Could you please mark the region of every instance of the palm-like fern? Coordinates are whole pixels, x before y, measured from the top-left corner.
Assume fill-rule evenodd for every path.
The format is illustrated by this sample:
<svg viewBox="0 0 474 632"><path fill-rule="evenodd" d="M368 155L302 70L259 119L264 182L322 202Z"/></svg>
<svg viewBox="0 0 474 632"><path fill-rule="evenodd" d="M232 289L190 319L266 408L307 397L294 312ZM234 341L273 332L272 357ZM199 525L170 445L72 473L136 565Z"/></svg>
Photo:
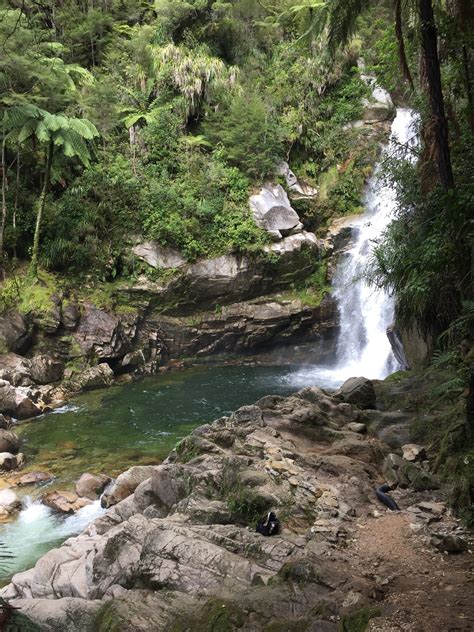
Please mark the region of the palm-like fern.
<svg viewBox="0 0 474 632"><path fill-rule="evenodd" d="M78 158L84 166L88 166L91 158L88 142L99 136L97 129L89 120L70 117L63 114L53 114L32 104L13 106L5 110L2 122L4 136L19 145L23 145L33 139L41 144L47 145L44 181L38 204L30 272L32 276L37 276L37 267L39 247L39 240L42 217L47 193L49 188L54 154L59 152L68 158Z"/></svg>

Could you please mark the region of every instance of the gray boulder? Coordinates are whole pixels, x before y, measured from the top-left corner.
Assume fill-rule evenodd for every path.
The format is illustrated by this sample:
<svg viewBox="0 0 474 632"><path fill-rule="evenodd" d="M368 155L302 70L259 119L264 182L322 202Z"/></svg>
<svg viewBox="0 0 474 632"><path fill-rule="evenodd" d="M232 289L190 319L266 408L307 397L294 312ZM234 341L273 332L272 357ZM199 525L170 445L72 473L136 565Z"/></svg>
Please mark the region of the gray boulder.
<svg viewBox="0 0 474 632"><path fill-rule="evenodd" d="M131 342L124 329L123 323L118 317L104 310L88 304L73 335L77 343L81 349L83 355L95 357L99 359L116 359L121 357L131 350Z"/></svg>
<svg viewBox="0 0 474 632"><path fill-rule="evenodd" d="M47 384L60 381L63 377L64 373L64 366L63 362L46 354L43 354L32 357L30 368L31 375L37 384Z"/></svg>
<svg viewBox="0 0 474 632"><path fill-rule="evenodd" d="M28 395L27 389L20 387L15 388L8 382L4 380L0 380L0 413L8 414L19 419L24 419L35 416L41 413L41 410L33 402Z"/></svg>
<svg viewBox="0 0 474 632"><path fill-rule="evenodd" d="M13 470L17 468L17 459L15 455L7 451L2 451L4 452L0 452L0 470L5 471L9 471Z"/></svg>
<svg viewBox="0 0 474 632"><path fill-rule="evenodd" d="M130 496L141 483L151 477L155 466L135 466L120 474L117 478L106 490L102 497L101 502L102 506L107 508L112 506Z"/></svg>
<svg viewBox="0 0 474 632"><path fill-rule="evenodd" d="M277 174L282 176L285 178L287 186L292 193L304 197L315 197L318 193L318 189L312 187L299 181L297 177L286 162L283 160L277 168Z"/></svg>
<svg viewBox="0 0 474 632"><path fill-rule="evenodd" d="M364 409L370 409L375 407L376 401L376 395L373 384L371 381L363 377L352 377L345 381L338 391L336 395L340 396L343 400Z"/></svg>
<svg viewBox="0 0 474 632"><path fill-rule="evenodd" d="M0 378L9 382L14 386L29 386L33 384L33 379L31 373L31 361L28 359L14 353L9 353L0 356Z"/></svg>
<svg viewBox="0 0 474 632"><path fill-rule="evenodd" d="M70 385L75 390L90 390L110 386L114 381L114 375L113 371L108 364L102 363L94 367L89 368L72 379Z"/></svg>
<svg viewBox="0 0 474 632"><path fill-rule="evenodd" d="M383 470L385 478L389 483L397 483L402 488L406 488L410 487L416 491L422 491L438 489L440 486L438 479L428 471L424 469L419 465L408 461L394 454L389 454L386 458L383 465Z"/></svg>
<svg viewBox="0 0 474 632"><path fill-rule="evenodd" d="M281 185L264 184L259 193L250 197L250 207L255 221L261 228L274 234L278 231L282 235L286 234L293 229L300 223L300 219L298 215L291 206L290 202L286 193Z"/></svg>

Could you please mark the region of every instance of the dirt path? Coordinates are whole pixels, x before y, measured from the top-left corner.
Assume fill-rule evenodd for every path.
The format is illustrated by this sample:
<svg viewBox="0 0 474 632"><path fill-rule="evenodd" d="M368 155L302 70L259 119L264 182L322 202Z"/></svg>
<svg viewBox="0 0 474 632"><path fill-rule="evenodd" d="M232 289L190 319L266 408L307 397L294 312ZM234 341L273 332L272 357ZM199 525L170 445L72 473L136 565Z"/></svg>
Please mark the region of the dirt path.
<svg viewBox="0 0 474 632"><path fill-rule="evenodd" d="M474 555L469 552L459 555L449 555L437 552L428 542L426 534L413 531L407 513L387 513L378 518L368 517L357 521L353 544L348 552L350 563L362 570L364 575L374 577L380 590L378 595L383 616L372 620L368 628L368 632L435 632L474 631Z"/></svg>

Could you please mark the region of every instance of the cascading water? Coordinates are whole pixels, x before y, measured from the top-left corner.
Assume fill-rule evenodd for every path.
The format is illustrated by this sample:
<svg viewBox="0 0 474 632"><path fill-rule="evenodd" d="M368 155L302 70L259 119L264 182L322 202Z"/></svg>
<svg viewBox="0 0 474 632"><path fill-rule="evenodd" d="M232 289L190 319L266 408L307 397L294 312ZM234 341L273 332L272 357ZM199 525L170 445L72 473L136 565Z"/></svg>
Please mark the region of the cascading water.
<svg viewBox="0 0 474 632"><path fill-rule="evenodd" d="M340 330L336 350L336 363L330 368L316 367L297 372L293 381L299 384L307 383L311 373L313 382L328 386L337 386L350 376L363 376L375 379L382 379L397 369L398 363L393 355L386 331L394 317L394 299L382 290L370 286L365 282L363 275L371 254L374 243L393 219L396 206L395 191L383 180L380 163L367 186L364 202L366 212L348 225L352 227L354 238L352 246L343 257L338 266L333 281L333 293L337 300L340 316ZM414 123L417 115L409 109L398 109L392 125L390 141L383 151L382 159L388 155L407 153L403 148L415 144Z"/></svg>
<svg viewBox="0 0 474 632"><path fill-rule="evenodd" d="M0 580L8 578L15 573L32 566L41 555L62 542L68 537L79 533L85 529L88 525L105 511L98 500L80 509L77 513L66 518L62 518L39 501L34 501L26 496L23 507L15 521L3 527L0 540Z"/></svg>

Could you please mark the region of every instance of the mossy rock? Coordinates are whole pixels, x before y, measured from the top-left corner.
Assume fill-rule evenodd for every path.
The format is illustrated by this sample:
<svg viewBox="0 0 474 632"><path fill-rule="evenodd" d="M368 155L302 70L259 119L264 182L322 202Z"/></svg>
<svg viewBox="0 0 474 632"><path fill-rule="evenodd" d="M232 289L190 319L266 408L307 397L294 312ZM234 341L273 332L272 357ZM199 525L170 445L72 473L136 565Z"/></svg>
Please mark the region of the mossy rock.
<svg viewBox="0 0 474 632"><path fill-rule="evenodd" d="M289 620L285 620L273 621L263 628L263 632L305 632L308 628L309 624L307 620L302 619L293 621Z"/></svg>
<svg viewBox="0 0 474 632"><path fill-rule="evenodd" d="M343 616L342 620L339 627L339 632L364 632L366 629L371 619L380 616L380 609L372 606L365 606L353 614Z"/></svg>

